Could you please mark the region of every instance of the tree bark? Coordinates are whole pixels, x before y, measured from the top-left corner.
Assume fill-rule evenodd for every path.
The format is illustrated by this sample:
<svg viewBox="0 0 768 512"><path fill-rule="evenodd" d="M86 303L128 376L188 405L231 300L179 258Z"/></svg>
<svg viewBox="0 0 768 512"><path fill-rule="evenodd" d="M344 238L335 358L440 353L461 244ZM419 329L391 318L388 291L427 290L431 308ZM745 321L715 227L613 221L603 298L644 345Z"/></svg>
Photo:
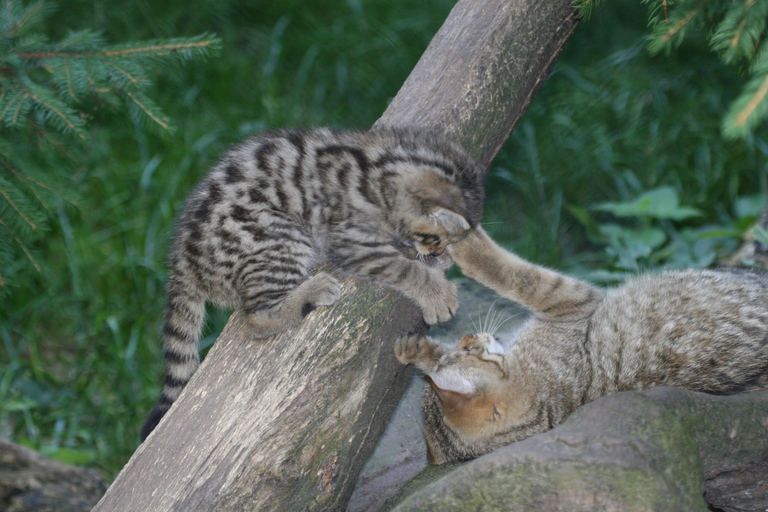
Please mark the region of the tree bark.
<svg viewBox="0 0 768 512"><path fill-rule="evenodd" d="M736 396L715 396L669 388L658 388L644 392L624 392L602 398L579 409L564 423L550 431L510 445L465 464L445 469L430 469L420 478L426 481L392 509L398 512L433 510L449 511L548 511L695 512L706 511L708 504L727 512L766 510L768 506L768 476L765 471L768 461L768 390Z"/></svg>
<svg viewBox="0 0 768 512"><path fill-rule="evenodd" d="M400 334L425 330L418 307L395 293L356 279L343 280L344 298L334 306L311 313L300 328L257 344L250 339L242 317L236 312L178 401L145 443L139 447L94 511L114 511L343 510L360 472L409 381L410 373L395 362L391 343ZM544 2L536 0L460 0L401 90L377 125L420 126L448 132L487 167L537 92L577 23L571 0Z"/></svg>

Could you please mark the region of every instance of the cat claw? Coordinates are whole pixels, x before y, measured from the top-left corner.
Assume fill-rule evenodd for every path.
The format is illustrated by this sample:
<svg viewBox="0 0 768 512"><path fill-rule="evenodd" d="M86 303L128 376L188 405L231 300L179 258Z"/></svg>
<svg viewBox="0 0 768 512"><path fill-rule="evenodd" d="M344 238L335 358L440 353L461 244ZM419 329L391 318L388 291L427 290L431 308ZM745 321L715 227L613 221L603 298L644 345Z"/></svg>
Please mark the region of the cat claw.
<svg viewBox="0 0 768 512"><path fill-rule="evenodd" d="M410 334L400 338L395 341L394 348L395 355L399 362L403 364L408 364L415 361L419 352L418 347L423 337L417 334Z"/></svg>
<svg viewBox="0 0 768 512"><path fill-rule="evenodd" d="M440 344L432 340L427 336L411 333L400 338L395 341L394 348L395 355L399 362L403 364L409 364L414 363L424 371L426 367L430 367L443 355L444 350Z"/></svg>
<svg viewBox="0 0 768 512"><path fill-rule="evenodd" d="M437 290L436 293L427 295L426 298L421 300L420 304L425 322L429 325L446 322L450 320L455 315L459 306L457 290L454 284L446 280L442 290Z"/></svg>

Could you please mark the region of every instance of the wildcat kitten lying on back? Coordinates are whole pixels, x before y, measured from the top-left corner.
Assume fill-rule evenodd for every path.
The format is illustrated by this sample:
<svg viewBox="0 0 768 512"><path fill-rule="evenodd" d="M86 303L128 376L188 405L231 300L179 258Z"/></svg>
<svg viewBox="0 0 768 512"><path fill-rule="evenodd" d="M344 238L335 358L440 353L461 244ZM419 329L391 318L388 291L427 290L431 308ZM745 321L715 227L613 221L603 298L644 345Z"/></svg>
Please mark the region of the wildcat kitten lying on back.
<svg viewBox="0 0 768 512"><path fill-rule="evenodd" d="M734 269L673 271L637 277L617 289L604 292L588 284L525 261L497 246L480 227L447 250L466 275L531 310L534 314L506 351L490 333L463 336L455 350L448 352L438 343L422 336L406 336L395 343L395 354L402 364L413 363L426 374L428 385L422 401L429 460L435 464L471 459L509 443L549 429L565 420L577 407L613 392L671 386L710 393L732 394L768 387L768 273Z"/></svg>
<svg viewBox="0 0 768 512"><path fill-rule="evenodd" d="M313 308L333 304L342 293L336 279L323 271L310 276L311 271L326 261L342 272L369 277L398 290L418 303L428 324L449 320L458 306L456 290L441 270L404 257L398 248L438 257L448 244L461 238L480 220L483 196L483 169L458 146L438 136L415 131L382 129L366 132L321 129L272 131L247 140L228 151L191 194L176 222L168 262L167 298L163 328L164 352L167 369L162 396L141 431L142 441L154 428L196 371L199 360L198 342L204 321L206 300L228 307L241 307L248 316L255 337L263 337L298 325Z"/></svg>

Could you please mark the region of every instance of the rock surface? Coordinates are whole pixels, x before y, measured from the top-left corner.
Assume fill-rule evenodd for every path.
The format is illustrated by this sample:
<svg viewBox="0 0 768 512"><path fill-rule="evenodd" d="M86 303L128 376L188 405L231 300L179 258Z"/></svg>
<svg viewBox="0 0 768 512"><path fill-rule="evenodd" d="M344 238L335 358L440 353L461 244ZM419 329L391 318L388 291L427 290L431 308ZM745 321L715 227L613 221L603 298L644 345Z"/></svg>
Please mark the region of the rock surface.
<svg viewBox="0 0 768 512"><path fill-rule="evenodd" d="M4 440L0 440L0 510L7 512L89 512L106 490L107 486L99 474L95 471L65 464L52 460L30 449Z"/></svg>

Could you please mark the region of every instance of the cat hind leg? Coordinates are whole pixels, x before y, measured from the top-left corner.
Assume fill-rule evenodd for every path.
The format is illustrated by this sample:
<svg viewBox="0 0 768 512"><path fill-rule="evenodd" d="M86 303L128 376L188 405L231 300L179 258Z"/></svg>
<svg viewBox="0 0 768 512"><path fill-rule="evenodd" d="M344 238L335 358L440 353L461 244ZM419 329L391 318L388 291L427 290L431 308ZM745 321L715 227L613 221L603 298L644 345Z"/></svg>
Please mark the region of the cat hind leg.
<svg viewBox="0 0 768 512"><path fill-rule="evenodd" d="M245 301L244 308L248 315L248 321L261 338L292 328L297 327L310 312L319 307L333 305L341 296L341 286L336 278L325 272L319 272L303 282L297 287L285 294L280 301L268 309L257 308L263 303L265 292L256 293L254 299Z"/></svg>

